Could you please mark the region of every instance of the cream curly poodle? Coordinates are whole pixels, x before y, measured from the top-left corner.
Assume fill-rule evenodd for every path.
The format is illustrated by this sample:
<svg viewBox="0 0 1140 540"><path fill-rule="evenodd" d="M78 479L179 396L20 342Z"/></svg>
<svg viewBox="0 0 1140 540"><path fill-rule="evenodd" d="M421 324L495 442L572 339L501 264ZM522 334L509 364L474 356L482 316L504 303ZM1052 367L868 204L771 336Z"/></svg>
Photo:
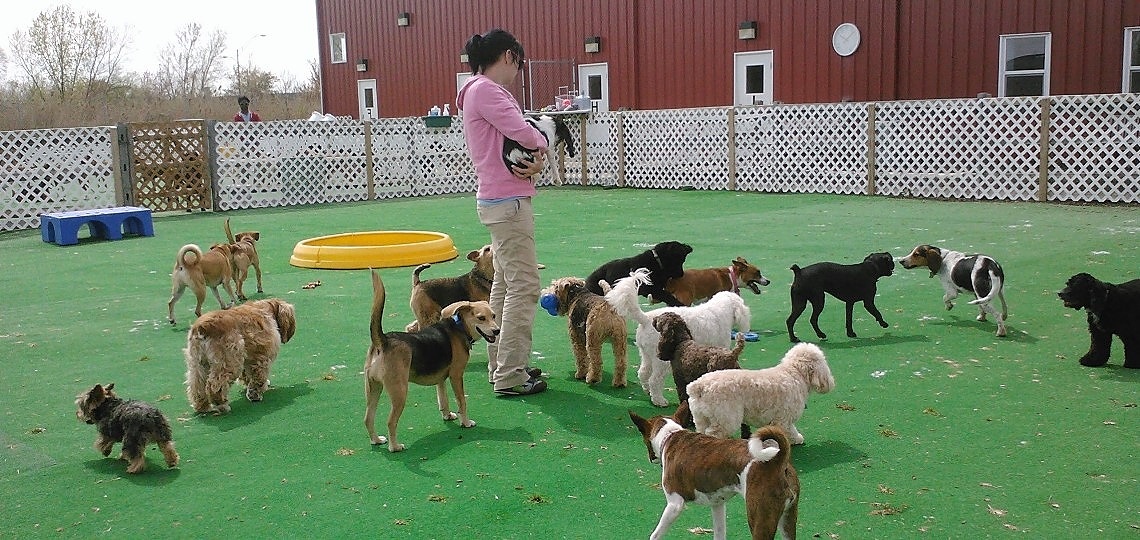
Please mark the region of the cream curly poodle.
<svg viewBox="0 0 1140 540"><path fill-rule="evenodd" d="M720 437L729 437L742 423L754 426L773 424L784 428L793 444L803 444L804 438L794 425L803 414L809 392L826 393L835 388L835 382L823 352L816 344L800 343L792 347L776 366L759 370L735 369L714 371L702 376L688 385L689 405L697 432Z"/></svg>

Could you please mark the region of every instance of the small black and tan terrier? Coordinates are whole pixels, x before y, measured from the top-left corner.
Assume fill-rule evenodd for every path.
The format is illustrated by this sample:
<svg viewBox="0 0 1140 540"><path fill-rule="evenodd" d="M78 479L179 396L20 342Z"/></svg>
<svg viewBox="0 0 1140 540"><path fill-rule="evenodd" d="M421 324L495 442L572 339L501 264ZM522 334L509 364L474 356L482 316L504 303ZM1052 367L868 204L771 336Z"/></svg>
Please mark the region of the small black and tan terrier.
<svg viewBox="0 0 1140 540"><path fill-rule="evenodd" d="M122 442L120 459L129 461L127 473L141 473L145 468L145 447L152 442L156 443L163 454L167 465L172 468L178 465L179 456L174 447L170 425L161 411L152 405L142 401L121 399L113 392L114 382L105 387L99 384L76 397L77 419L96 426L99 434L93 447L104 456L109 456L115 442Z"/></svg>

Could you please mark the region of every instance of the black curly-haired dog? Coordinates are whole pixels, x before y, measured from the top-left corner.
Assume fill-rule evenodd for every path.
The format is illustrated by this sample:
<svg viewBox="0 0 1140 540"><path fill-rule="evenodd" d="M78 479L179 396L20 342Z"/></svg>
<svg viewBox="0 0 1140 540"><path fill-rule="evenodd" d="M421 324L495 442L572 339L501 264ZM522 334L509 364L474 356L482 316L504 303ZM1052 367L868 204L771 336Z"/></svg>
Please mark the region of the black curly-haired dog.
<svg viewBox="0 0 1140 540"><path fill-rule="evenodd" d="M178 465L179 456L174 447L170 425L161 411L152 405L142 401L121 399L113 391L114 383L105 386L98 384L88 391L78 395L76 401L77 419L96 426L98 433L94 446L103 456L109 456L116 441L123 443L120 458L129 461L127 473L139 473L145 469L145 448L151 442L156 443L163 454L167 465L172 468Z"/></svg>
<svg viewBox="0 0 1140 540"><path fill-rule="evenodd" d="M820 341L827 338L818 325L818 318L824 307L826 293L846 303L846 335L851 338L857 337L852 327L853 305L861 300L867 312L872 315L882 328L889 327L874 303L879 278L892 275L895 265L894 259L886 252L868 254L862 263L845 265L832 262L815 263L802 268L797 265L790 266L795 276L790 291L792 310L786 322L790 341L795 343L800 341L794 332L794 324L805 309L808 302L812 304L811 324Z"/></svg>
<svg viewBox="0 0 1140 540"><path fill-rule="evenodd" d="M585 280L588 290L599 295L606 294L598 283L601 279L612 285L619 279L628 277L635 270L642 268L648 269L650 282L639 286L638 295L643 296L652 295L653 299L674 307L685 305L664 287L670 279L681 277L684 272L683 265L687 257L693 250L691 246L677 241L665 241L657 244L652 248L632 257L616 259L605 263L592 272Z"/></svg>
<svg viewBox="0 0 1140 540"><path fill-rule="evenodd" d="M1066 307L1086 311L1091 344L1089 350L1079 361L1081 365L1093 367L1105 365L1109 360L1113 335L1119 336L1123 344L1125 356L1124 367L1140 369L1140 278L1119 284L1103 282L1086 273L1079 273L1069 278L1064 289L1056 293Z"/></svg>

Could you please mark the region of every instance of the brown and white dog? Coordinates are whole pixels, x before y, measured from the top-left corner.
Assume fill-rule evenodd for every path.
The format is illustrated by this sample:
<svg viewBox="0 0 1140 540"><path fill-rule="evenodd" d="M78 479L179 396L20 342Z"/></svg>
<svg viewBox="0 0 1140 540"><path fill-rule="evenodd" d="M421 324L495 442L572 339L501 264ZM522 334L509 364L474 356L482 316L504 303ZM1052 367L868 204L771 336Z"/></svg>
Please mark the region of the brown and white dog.
<svg viewBox="0 0 1140 540"><path fill-rule="evenodd" d="M230 281L232 280L232 250L229 244L216 244L205 254L196 244L188 244L179 249L172 273L172 293L168 305L168 319L171 325L175 325L174 307L188 286L196 297L195 315L200 317L207 286L212 290L222 309L229 309L236 301ZM228 304L223 301L217 289L219 285L224 287L230 299Z"/></svg>
<svg viewBox="0 0 1140 540"><path fill-rule="evenodd" d="M770 285L770 280L761 274L761 270L742 257L736 257L728 267L697 269L686 269L680 278L670 279L667 283L665 289L684 305L689 306L696 302L706 300L721 291L729 291L739 294L742 284L757 295L761 294L760 287ZM657 301L650 296L649 300L651 304Z"/></svg>
<svg viewBox="0 0 1140 540"><path fill-rule="evenodd" d="M230 409L228 393L232 383L239 380L245 384L247 400L258 403L269 386L269 371L277 356L281 345L291 339L296 330L295 310L293 305L279 299L272 298L249 302L228 310L209 313L195 321L188 332L184 354L187 367L186 380L188 398L197 413L213 411L218 414L228 413Z"/></svg>
<svg viewBox="0 0 1140 540"><path fill-rule="evenodd" d="M224 222L224 229L233 253L232 257L233 263L233 276L236 286L237 298L243 301L248 300L243 291L243 284L248 274L248 269L252 266L255 271L257 286L257 293L263 293L261 266L256 246L256 242L260 239L260 233L256 231L239 232L235 235L231 231L229 218Z"/></svg>
<svg viewBox="0 0 1140 540"><path fill-rule="evenodd" d="M421 264L413 271L412 289L409 303L416 320L408 324L404 330L415 333L421 327L427 326L441 319L441 308L457 302L489 301L490 291L494 278L493 255L490 244L479 249L471 251L465 257L475 265L469 272L460 276L420 280L420 273L432 264Z"/></svg>
<svg viewBox="0 0 1140 540"><path fill-rule="evenodd" d="M366 408L364 423L372 443L376 445L387 444L390 452L399 452L406 448L397 441L397 424L405 406L410 383L436 386L439 409L445 422L459 418L461 427L475 427L475 422L469 419L463 377L472 345L480 337L490 343L495 342L499 333L496 317L488 302L456 302L442 309L442 319L413 333L401 332L385 333L382 327L385 293L384 285L378 273L372 269L373 299L370 323L371 344L364 365ZM391 407L387 422L388 438L377 435L374 424L379 398L386 387ZM449 379L456 398L459 415L450 411L445 382Z"/></svg>
<svg viewBox="0 0 1140 540"><path fill-rule="evenodd" d="M930 277L939 276L945 292L943 299L947 310L953 309L953 300L962 292L972 292L976 298L968 304L978 306L980 313L975 320L985 322L988 313L994 316L998 326L996 336L1001 337L1006 336L1007 307L1003 292L1004 280L1004 273L1000 265L991 257L979 254L968 255L960 252L925 244L916 246L909 255L899 261L904 268L910 269L926 266L930 271ZM1002 309L1000 314L991 303L996 298L1001 301Z"/></svg>
<svg viewBox="0 0 1140 540"><path fill-rule="evenodd" d="M800 486L797 473L791 461L791 446L784 430L772 425L762 427L749 439L723 439L693 432L683 428L688 416L687 404L683 402L673 417L656 416L647 420L629 410L629 416L642 435L651 461L662 464L661 486L666 498L666 507L650 539L661 539L688 502L712 507L714 539L726 539L726 502L738 493L744 497L747 510L747 519L752 539L773 539L779 530L784 539L795 539Z"/></svg>

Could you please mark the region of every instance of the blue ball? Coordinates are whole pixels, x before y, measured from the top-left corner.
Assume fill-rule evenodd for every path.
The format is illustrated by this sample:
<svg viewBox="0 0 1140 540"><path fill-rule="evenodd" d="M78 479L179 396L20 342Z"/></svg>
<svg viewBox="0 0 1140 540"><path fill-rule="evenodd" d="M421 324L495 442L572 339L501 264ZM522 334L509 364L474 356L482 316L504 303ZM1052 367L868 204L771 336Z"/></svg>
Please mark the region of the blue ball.
<svg viewBox="0 0 1140 540"><path fill-rule="evenodd" d="M539 304L543 308L552 316L558 316L558 302L556 297L552 294L547 293L541 296Z"/></svg>

